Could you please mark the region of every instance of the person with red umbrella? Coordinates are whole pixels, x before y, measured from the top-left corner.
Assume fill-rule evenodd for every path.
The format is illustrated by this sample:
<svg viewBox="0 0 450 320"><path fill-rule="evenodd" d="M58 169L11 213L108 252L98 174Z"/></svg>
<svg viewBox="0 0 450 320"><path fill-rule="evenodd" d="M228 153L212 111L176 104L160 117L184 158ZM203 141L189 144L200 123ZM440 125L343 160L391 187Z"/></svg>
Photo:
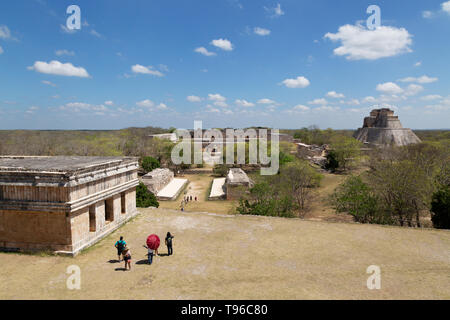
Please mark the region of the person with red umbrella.
<svg viewBox="0 0 450 320"><path fill-rule="evenodd" d="M147 238L146 245L143 246L148 249L148 262L151 266L152 263L154 254L158 254L158 249L160 244L160 240L158 236L156 234L152 234Z"/></svg>

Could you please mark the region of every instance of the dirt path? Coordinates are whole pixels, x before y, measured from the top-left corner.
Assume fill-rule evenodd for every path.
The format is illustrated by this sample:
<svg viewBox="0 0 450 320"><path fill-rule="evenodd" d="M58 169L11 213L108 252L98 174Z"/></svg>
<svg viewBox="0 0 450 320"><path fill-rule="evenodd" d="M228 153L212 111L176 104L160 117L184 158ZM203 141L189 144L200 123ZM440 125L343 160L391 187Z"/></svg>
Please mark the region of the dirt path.
<svg viewBox="0 0 450 320"><path fill-rule="evenodd" d="M179 197L176 201L160 201L160 208L180 210L180 206L181 202L185 196L192 196L194 200L197 195L197 201L190 201L185 207L185 211L196 212L208 212L224 214L233 213L233 209L236 204L236 201L211 201L207 200L209 196L210 188L214 177L209 174L186 174L180 178L188 179L190 183L184 192Z"/></svg>
<svg viewBox="0 0 450 320"><path fill-rule="evenodd" d="M349 215L345 214L336 214L335 210L331 206L329 202L329 198L333 193L336 188L348 177L344 175L333 174L326 172L322 173L323 177L320 187L316 191L313 197L311 202L310 211L306 214L305 219L316 221L348 222L352 222L353 218Z"/></svg>
<svg viewBox="0 0 450 320"><path fill-rule="evenodd" d="M145 209L139 216L105 239L75 258L57 257L46 257L0 253L0 299L450 299L450 231L424 230L368 225L307 221L295 219L191 213L169 210L155 210ZM146 265L146 250L142 246L148 234L153 233L163 236L168 230L175 235L173 256L156 257L152 266ZM116 251L113 245L120 235L124 236L132 252L132 271L122 271L123 263L115 263ZM381 290L369 290L366 285L369 275L365 272L370 264L381 267ZM81 269L81 290L69 290L66 285L68 277L67 268L74 265ZM159 253L166 253L163 245Z"/></svg>

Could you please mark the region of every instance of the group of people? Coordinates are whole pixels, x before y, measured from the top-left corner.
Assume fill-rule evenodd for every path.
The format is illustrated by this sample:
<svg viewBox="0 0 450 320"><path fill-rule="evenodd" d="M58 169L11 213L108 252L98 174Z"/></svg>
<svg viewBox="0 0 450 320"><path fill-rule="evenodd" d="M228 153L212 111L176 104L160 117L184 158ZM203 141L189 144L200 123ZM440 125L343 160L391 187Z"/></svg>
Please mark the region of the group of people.
<svg viewBox="0 0 450 320"><path fill-rule="evenodd" d="M194 198L191 194L190 196L186 196L184 197L184 201L187 203L191 201L195 201L193 200L197 201L198 200L196 195Z"/></svg>
<svg viewBox="0 0 450 320"><path fill-rule="evenodd" d="M131 253L130 249L127 244L123 239L122 235L119 240L114 244L117 249L119 263L123 260L121 258L122 256L125 263L125 270L131 270ZM173 255L173 242L174 236L168 231L165 240L165 244L168 250L168 256ZM148 264L152 265L154 255L159 255L158 249L155 250L150 248L146 245L143 246L148 250Z"/></svg>
<svg viewBox="0 0 450 320"><path fill-rule="evenodd" d="M185 204L186 205L190 202L199 200L198 199L197 196L193 197L192 195L190 195L185 196L181 202L181 211L184 211Z"/></svg>

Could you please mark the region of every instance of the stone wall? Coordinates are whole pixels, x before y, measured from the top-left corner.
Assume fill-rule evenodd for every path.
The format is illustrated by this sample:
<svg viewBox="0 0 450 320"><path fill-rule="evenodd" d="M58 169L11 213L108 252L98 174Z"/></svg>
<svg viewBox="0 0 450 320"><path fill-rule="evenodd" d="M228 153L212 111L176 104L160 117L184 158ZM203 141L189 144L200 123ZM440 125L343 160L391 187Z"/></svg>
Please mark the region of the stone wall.
<svg viewBox="0 0 450 320"><path fill-rule="evenodd" d="M0 248L31 250L66 250L70 248L70 237L66 215L64 213L40 212L26 212L20 211L0 210Z"/></svg>
<svg viewBox="0 0 450 320"><path fill-rule="evenodd" d="M138 165L137 161L106 158L61 158L43 157L41 162L37 157L2 160L10 166L2 166L0 172L0 249L16 249L28 251L41 250L50 250L65 254L74 255L86 247L95 243L137 214L136 203L136 188L138 184L137 171ZM61 168L71 167L74 162L78 167L69 172L65 172ZM48 168L52 163L60 167L55 169ZM30 168L24 168L21 163L30 164Z"/></svg>
<svg viewBox="0 0 450 320"><path fill-rule="evenodd" d="M155 195L171 182L174 178L174 174L171 170L167 169L156 169L142 177L142 181L153 194L155 194Z"/></svg>

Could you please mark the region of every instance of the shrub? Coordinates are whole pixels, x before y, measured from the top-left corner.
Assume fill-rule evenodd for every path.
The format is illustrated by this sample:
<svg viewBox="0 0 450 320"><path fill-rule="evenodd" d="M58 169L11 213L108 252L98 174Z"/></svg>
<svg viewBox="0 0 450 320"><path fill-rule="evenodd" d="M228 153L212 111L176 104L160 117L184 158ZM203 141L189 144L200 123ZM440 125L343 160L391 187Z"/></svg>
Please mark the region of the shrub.
<svg viewBox="0 0 450 320"><path fill-rule="evenodd" d="M149 191L147 187L142 182L137 186L136 193L136 206L139 208L143 208L154 207L158 208L159 204L156 197L153 193Z"/></svg>
<svg viewBox="0 0 450 320"><path fill-rule="evenodd" d="M334 172L339 168L339 163L337 159L337 156L334 151L330 151L327 155L326 158L327 160L324 167L327 170Z"/></svg>
<svg viewBox="0 0 450 320"><path fill-rule="evenodd" d="M143 157L142 160L141 165L143 169L146 173L153 171L155 169L160 167L160 162L156 159L152 157L148 156L147 157Z"/></svg>
<svg viewBox="0 0 450 320"><path fill-rule="evenodd" d="M433 196L431 205L432 217L431 219L435 228L444 229L450 229L450 187L446 186L437 191Z"/></svg>
<svg viewBox="0 0 450 320"><path fill-rule="evenodd" d="M379 205L379 200L367 184L358 176L353 176L349 178L342 184L338 187L332 196L332 203L337 213L346 212L353 216L354 220L361 223L369 223L388 224L392 223L391 219Z"/></svg>
<svg viewBox="0 0 450 320"><path fill-rule="evenodd" d="M228 167L226 165L222 164L220 165L216 165L213 170L214 175L215 175L219 177L225 177L227 175L228 171Z"/></svg>

